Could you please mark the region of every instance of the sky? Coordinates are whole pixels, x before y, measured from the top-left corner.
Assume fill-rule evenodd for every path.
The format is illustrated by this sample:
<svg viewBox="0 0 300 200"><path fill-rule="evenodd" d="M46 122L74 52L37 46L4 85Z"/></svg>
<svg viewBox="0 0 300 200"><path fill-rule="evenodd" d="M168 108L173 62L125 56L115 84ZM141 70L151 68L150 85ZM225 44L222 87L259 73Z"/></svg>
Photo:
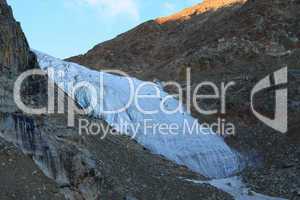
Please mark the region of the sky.
<svg viewBox="0 0 300 200"><path fill-rule="evenodd" d="M113 38L122 33L127 31L145 21L159 17L168 15L181 10L185 8L201 2L201 0L6 0L13 8L15 18L20 22L30 45L33 48L59 58L65 58L84 53L97 44Z"/></svg>

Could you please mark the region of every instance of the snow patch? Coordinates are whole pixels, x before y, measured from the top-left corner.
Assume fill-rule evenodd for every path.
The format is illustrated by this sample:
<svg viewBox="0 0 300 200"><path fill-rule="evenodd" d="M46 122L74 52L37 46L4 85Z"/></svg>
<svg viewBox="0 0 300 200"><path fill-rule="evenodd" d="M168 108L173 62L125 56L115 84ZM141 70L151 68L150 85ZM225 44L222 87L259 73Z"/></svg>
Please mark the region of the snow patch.
<svg viewBox="0 0 300 200"><path fill-rule="evenodd" d="M237 176L234 177L233 177L222 179L216 179L208 181L186 180L197 184L208 184L213 186L227 193L231 194L234 198L236 200L285 200L287 199L272 197L268 196L251 191L250 189L246 187L241 178Z"/></svg>

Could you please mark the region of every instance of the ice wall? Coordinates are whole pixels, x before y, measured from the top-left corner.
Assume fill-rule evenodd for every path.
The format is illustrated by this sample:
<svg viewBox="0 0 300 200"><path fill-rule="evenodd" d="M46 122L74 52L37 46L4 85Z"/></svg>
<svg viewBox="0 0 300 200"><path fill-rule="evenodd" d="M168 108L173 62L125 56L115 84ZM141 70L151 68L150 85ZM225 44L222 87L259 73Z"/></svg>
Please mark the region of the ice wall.
<svg viewBox="0 0 300 200"><path fill-rule="evenodd" d="M102 72L94 71L77 64L63 61L37 51L34 51L37 56L39 64L42 70L52 69L55 73L50 76L59 87L72 97L72 85L87 82L96 88L96 92L86 89L78 89L73 97L81 107L88 107L94 99L96 103L91 114L95 117L104 119L110 125L123 134L127 134L134 137L138 142L156 154L162 155L171 160L179 164L187 166L194 171L211 178L215 178L226 177L232 175L240 170L240 155L230 148L219 135L213 134L211 130L205 129L190 115L185 112L183 108L173 114L168 114L160 109L161 101L169 95L163 91L161 87L153 83L146 82L133 78L124 77ZM159 90L160 96L153 98L140 98L136 101L133 101L124 111L117 113L106 113L103 111L111 111L120 109L129 102L132 92L137 92L139 87L138 95L156 95ZM180 106L179 101L174 98L170 98L163 104L165 109L171 111ZM171 127L175 124L179 127L174 130L166 130L162 131L154 127L162 124ZM146 114L140 110L149 111L158 110L157 113ZM129 128L124 129L124 124L130 124ZM133 89L129 83L133 84Z"/></svg>

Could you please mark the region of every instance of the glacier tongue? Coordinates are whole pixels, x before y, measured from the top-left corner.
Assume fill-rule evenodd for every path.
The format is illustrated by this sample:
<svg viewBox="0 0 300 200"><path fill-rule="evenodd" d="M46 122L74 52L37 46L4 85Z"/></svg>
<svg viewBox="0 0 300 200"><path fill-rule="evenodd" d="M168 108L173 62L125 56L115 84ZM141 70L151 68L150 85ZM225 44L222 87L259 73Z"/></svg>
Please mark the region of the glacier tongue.
<svg viewBox="0 0 300 200"><path fill-rule="evenodd" d="M229 147L222 138L214 134L210 134L211 130L206 129L202 129L200 133L195 130L200 130L201 125L191 116L185 112L183 108L175 113L168 114L159 109L157 113L146 114L139 111L137 105L134 101L124 111L117 113L106 113L102 111L108 111L117 110L127 104L130 99L131 89L129 83L129 78L134 86L134 93L140 87L139 95L155 95L158 89L160 92L160 97L152 98L141 98L137 100L139 107L146 111L151 111L160 107L162 98L169 96L161 87L153 83L152 84L133 78L124 77L102 72L94 71L80 65L73 63L65 62L34 50L37 57L41 69L46 71L50 69L54 71L54 75L49 77L64 91L72 97L72 88L67 84L72 83L88 82L96 88L96 93L91 94L85 90L78 90L74 98L80 106L84 107L88 106L90 100L96 100L96 105L93 109L92 116L103 119L114 128L123 134L127 134L135 138L141 144L156 154L162 155L171 160L179 164L187 166L192 170L210 178L222 178L232 175L240 170L240 155ZM153 127L158 124L166 124L170 127L177 123L178 129L167 132L158 132ZM180 103L174 98L170 98L165 103L166 109L175 109ZM192 128L196 123L196 129L189 133L188 127ZM130 127L125 130L119 125L126 124ZM153 125L150 129L149 123ZM100 82L100 77L104 78Z"/></svg>
<svg viewBox="0 0 300 200"><path fill-rule="evenodd" d="M282 198L277 197L273 197L261 194L255 192L250 190L242 181L242 177L234 176L236 177L231 177L223 179L218 179L207 181L187 180L193 182L197 184L208 184L213 186L221 190L230 194L234 197L235 200L287 200Z"/></svg>

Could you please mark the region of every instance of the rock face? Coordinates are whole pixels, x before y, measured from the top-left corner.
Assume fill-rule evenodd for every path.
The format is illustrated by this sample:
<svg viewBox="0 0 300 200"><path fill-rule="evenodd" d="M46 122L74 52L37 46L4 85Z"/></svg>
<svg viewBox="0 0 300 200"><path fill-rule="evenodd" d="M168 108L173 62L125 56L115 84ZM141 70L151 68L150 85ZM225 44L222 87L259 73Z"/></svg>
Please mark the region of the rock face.
<svg viewBox="0 0 300 200"><path fill-rule="evenodd" d="M46 177L29 156L26 156L22 153L15 146L0 139L0 175L2 183L0 186L0 198L4 200L27 199L44 199L48 200L57 199L61 200L64 199L63 195L59 194L59 190L54 181Z"/></svg>
<svg viewBox="0 0 300 200"><path fill-rule="evenodd" d="M1 0L0 3L0 82L0 125L1 129L0 134L0 175L1 179L0 192L0 199L63 199L63 196L59 194L59 191L54 181L46 177L36 165L32 159L22 153L20 149L18 149L4 139L3 134L5 130L4 126L7 126L10 122L8 121L4 122L8 117L17 116L13 114L18 110L13 100L13 89L14 81L19 74L26 69L32 68L34 67L32 54L31 54L25 37L22 31L19 23L14 20L11 9L7 4L5 0ZM32 122L30 126L24 126L19 128L24 129L28 129L27 133L30 140L25 141L24 146L34 148L32 139L33 141L34 138L31 131ZM11 132L12 136L18 135L15 132ZM19 116L23 119L27 119L23 116Z"/></svg>
<svg viewBox="0 0 300 200"><path fill-rule="evenodd" d="M212 187L204 185L200 186L187 182L183 178L202 178L185 168L172 163L159 156L155 156L128 138L120 136L110 136L102 141L100 137L80 136L78 127L71 128L67 126L67 116L63 114L57 114L34 116L24 113L18 109L13 100L13 89L15 80L24 71L38 67L35 56L31 52L19 24L14 20L11 9L4 0L0 0L0 40L0 95L1 99L0 106L0 199L22 199L26 200L39 199L69 199L74 200L115 199L159 199L163 200L200 199L232 199L231 196ZM45 97L47 93L47 77L32 77L27 79L21 92L24 102L34 107L39 107L47 104ZM107 124L99 119L94 122L109 128ZM88 118L85 116L76 116L76 122L81 118ZM56 94L59 90L54 87ZM62 100L56 98L56 102Z"/></svg>
<svg viewBox="0 0 300 200"><path fill-rule="evenodd" d="M0 37L1 44L0 51L0 57L1 71L5 67L10 67L14 70L20 70L20 71L24 70L24 67L28 66L30 57L29 56L29 52L30 52L28 44L24 34L23 33L19 23L14 20L11 7L7 6L6 0L1 0L0 3Z"/></svg>
<svg viewBox="0 0 300 200"><path fill-rule="evenodd" d="M211 0L187 9L174 15L147 22L109 41L97 45L85 54L66 59L96 69L119 69L144 80L151 80L156 79L164 81L175 80L185 86L185 73L187 68L192 68L192 88L203 80L217 83L234 81L236 85L231 89L227 97L227 108L226 119L234 123L237 129L237 136L228 138L228 143L248 155L257 162L262 162L262 169L250 169L245 174L245 179L256 191L293 199L300 185L299 155L300 141L299 133L300 105L299 81L300 65L299 59L300 45L300 0L289 0L285 1L275 0L221 1ZM289 94L289 130L287 134L281 134L267 127L253 117L250 107L250 92L258 81L277 70L287 66L289 70L288 84ZM258 109L266 115L273 115L274 100L272 91L265 91L258 95L255 103ZM195 112L194 115L203 121L214 122L218 116L202 116ZM203 102L203 106L210 108L211 104Z"/></svg>
<svg viewBox="0 0 300 200"><path fill-rule="evenodd" d="M0 63L1 81L0 100L1 104L0 105L1 109L8 111L12 111L16 109L13 104L12 95L13 78L17 75L17 73L28 66L30 57L29 47L20 26L20 24L15 21L12 14L12 10L7 4L5 0L1 0L0 3ZM2 87L5 83L8 87Z"/></svg>

